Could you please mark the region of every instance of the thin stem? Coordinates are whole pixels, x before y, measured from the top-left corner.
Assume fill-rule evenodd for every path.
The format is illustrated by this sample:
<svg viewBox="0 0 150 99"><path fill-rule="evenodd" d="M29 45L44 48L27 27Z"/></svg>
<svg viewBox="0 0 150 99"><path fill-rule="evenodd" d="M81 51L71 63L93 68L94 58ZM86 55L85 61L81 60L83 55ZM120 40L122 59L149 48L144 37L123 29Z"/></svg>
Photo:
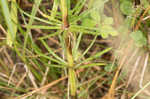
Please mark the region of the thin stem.
<svg viewBox="0 0 150 99"><path fill-rule="evenodd" d="M74 61L72 53L72 45L71 47L72 44L70 38L71 40L71 35L70 37L68 30L67 33L67 37L65 38L66 48L66 55L68 63L69 71L68 69L69 77L69 82L70 86L71 96L76 96L76 76L74 68L73 70L74 65Z"/></svg>
<svg viewBox="0 0 150 99"><path fill-rule="evenodd" d="M68 68L69 66L68 72L69 78L68 78L70 90L71 92L71 96L75 97L76 95L76 76L74 68L73 70L74 65L74 61L72 53L72 43L71 39L72 40L71 38L76 38L74 37L73 37L71 31L70 33L68 29L69 25L68 18L68 13L67 0L61 0L62 17L63 25L62 30L63 28L64 32L65 37L64 35L65 42L66 52L66 56L68 63Z"/></svg>
<svg viewBox="0 0 150 99"><path fill-rule="evenodd" d="M64 29L69 27L68 20L68 15L67 2L66 0L61 0L61 4L62 14L63 28Z"/></svg>
<svg viewBox="0 0 150 99"><path fill-rule="evenodd" d="M134 31L135 29L135 31L139 29L141 23L144 17L148 12L150 10L150 6L149 5L142 15L136 25Z"/></svg>

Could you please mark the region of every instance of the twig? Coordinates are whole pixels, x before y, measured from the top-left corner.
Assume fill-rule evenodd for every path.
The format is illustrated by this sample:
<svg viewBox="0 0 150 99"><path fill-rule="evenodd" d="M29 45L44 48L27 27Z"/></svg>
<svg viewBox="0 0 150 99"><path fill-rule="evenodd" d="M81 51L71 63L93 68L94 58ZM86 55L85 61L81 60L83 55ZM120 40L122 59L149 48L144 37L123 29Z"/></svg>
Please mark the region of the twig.
<svg viewBox="0 0 150 99"><path fill-rule="evenodd" d="M135 31L138 30L141 23L144 17L148 12L150 10L150 6L148 7L147 8L144 12L140 18L140 19L135 27L134 31L135 29Z"/></svg>

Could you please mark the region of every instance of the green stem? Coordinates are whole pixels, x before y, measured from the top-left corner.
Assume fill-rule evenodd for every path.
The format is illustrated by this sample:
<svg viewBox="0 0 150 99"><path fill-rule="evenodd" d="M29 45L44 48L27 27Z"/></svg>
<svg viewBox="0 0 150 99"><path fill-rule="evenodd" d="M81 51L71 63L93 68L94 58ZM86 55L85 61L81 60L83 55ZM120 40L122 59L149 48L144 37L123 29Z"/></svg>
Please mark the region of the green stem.
<svg viewBox="0 0 150 99"><path fill-rule="evenodd" d="M72 42L71 44L72 40L71 42L71 37L70 33L68 29L69 25L68 18L68 13L67 0L61 0L61 6L62 16L63 26L63 30L65 30L64 33L66 33L65 36L66 53L66 55L68 63L68 68L69 66L68 72L69 78L68 78L71 94L71 96L75 97L76 95L76 76L74 68L73 70L74 65L74 61L72 53L72 44L71 46Z"/></svg>
<svg viewBox="0 0 150 99"><path fill-rule="evenodd" d="M66 29L64 28L68 28L69 24L68 23L68 15L67 2L66 0L61 0L61 4L62 14L63 28Z"/></svg>
<svg viewBox="0 0 150 99"><path fill-rule="evenodd" d="M71 68L69 68L69 81L71 93L72 94L70 95L75 97L76 95L76 89L77 91L76 82L76 77L75 70Z"/></svg>
<svg viewBox="0 0 150 99"><path fill-rule="evenodd" d="M68 69L69 79L69 83L71 92L71 96L76 96L76 76L74 68L73 70L74 64L74 60L72 54L71 41L69 39L71 38L69 38L69 34L67 31L68 35L66 36L68 36L65 40L67 41L65 41L66 45L66 50L67 48L66 52L68 64L69 70Z"/></svg>

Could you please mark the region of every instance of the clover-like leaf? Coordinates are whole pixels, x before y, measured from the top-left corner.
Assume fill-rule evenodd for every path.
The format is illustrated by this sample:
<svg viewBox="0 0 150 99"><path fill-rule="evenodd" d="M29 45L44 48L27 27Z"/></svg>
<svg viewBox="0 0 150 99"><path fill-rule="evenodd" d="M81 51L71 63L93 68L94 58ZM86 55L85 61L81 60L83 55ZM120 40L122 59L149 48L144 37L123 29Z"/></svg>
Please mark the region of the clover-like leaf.
<svg viewBox="0 0 150 99"><path fill-rule="evenodd" d="M132 21L134 20L134 17L128 17L124 20L125 26L127 26L129 29L132 25Z"/></svg>
<svg viewBox="0 0 150 99"><path fill-rule="evenodd" d="M102 37L103 39L104 37L104 39L108 37L109 35L114 36L118 35L118 33L112 26L108 25L103 25L101 28L100 32Z"/></svg>
<svg viewBox="0 0 150 99"><path fill-rule="evenodd" d="M134 41L136 45L136 46L141 47L146 45L147 44L147 40L142 31L138 30L139 31L132 32L130 35L131 37Z"/></svg>
<svg viewBox="0 0 150 99"><path fill-rule="evenodd" d="M132 2L130 1L124 0L120 5L120 9L122 13L126 15L130 15L134 13L135 11L132 5Z"/></svg>

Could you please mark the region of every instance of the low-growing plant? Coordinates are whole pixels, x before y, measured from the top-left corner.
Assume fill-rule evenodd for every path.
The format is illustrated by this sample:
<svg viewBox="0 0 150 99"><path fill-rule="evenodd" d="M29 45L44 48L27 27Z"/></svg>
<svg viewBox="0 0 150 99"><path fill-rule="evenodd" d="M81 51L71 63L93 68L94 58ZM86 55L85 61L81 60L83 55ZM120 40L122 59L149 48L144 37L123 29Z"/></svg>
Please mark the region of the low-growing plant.
<svg viewBox="0 0 150 99"><path fill-rule="evenodd" d="M19 2L25 2L24 5L19 4L16 0L9 1L5 0L0 0L3 16L5 19L5 23L1 25L6 25L5 29L7 34L2 34L5 38L0 44L0 66L0 91L18 99L26 98L33 99L43 99L44 97L49 99L62 98L66 99L67 98L88 99L92 93L100 87L107 87L101 89L109 93L105 96L111 95L111 99L113 99L115 94L115 87L122 65L120 67L122 59L129 56L122 54L125 56L120 55L114 56L119 58L116 66L116 59L113 63L110 57L114 55L108 55L109 59L107 59L107 54L115 54L111 52L115 52L112 47L108 46L110 44L102 44L101 40L107 41L111 38L118 36L121 40L114 43L118 44L120 49L125 47L132 41L133 46L140 49L145 48L149 49L148 36L148 30L144 27L149 25L149 23L143 24L142 21L147 14L149 14L148 3L150 3L146 0L141 1L138 5L134 5L137 1L123 0L118 1L114 0L25 0ZM103 92L102 94L94 97L100 97L104 96ZM128 43L124 43L124 41L129 39ZM53 90L55 90L57 94L53 94ZM130 35L127 34L131 31ZM120 83L124 82L119 80ZM143 5L144 9L141 9ZM111 41L112 44L115 41ZM117 70L117 73L113 72ZM53 86L57 84L59 86ZM59 85L58 83L62 81ZM100 43L96 42L100 41Z"/></svg>

